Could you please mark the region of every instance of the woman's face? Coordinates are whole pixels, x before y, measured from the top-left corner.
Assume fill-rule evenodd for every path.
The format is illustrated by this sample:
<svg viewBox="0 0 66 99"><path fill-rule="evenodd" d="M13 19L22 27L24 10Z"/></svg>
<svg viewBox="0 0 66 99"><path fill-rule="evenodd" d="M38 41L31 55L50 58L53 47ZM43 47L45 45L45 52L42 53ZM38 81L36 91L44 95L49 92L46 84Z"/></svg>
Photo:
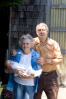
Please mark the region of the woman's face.
<svg viewBox="0 0 66 99"><path fill-rule="evenodd" d="M26 54L30 53L31 45L31 43L29 39L24 39L22 43L22 48L24 53Z"/></svg>

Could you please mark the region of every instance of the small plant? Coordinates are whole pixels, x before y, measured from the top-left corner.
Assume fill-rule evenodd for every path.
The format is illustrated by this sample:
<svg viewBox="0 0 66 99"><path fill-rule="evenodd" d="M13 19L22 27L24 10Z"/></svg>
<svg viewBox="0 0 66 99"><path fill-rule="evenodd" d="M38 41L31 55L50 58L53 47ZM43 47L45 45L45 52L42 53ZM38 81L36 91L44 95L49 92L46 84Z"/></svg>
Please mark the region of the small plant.
<svg viewBox="0 0 66 99"><path fill-rule="evenodd" d="M11 6L17 6L23 2L27 0L1 0L0 3L0 7Z"/></svg>

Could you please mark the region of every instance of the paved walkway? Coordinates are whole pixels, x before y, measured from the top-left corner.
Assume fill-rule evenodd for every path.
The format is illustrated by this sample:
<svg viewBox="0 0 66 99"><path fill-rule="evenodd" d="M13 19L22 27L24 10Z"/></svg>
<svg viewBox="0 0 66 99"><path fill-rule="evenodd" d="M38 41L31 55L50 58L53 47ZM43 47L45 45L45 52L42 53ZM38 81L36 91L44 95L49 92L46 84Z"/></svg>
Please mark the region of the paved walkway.
<svg viewBox="0 0 66 99"><path fill-rule="evenodd" d="M61 87L59 88L58 99L66 99L66 87L62 88L64 87ZM43 91L42 98L43 99L47 99L47 98L44 92Z"/></svg>

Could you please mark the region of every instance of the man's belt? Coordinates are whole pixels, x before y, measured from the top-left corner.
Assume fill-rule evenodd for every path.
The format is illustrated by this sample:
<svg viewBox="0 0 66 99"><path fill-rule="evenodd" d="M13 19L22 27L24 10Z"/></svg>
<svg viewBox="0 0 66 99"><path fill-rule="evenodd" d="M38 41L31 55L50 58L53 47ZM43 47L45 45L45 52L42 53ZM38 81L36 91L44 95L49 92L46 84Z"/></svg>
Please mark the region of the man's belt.
<svg viewBox="0 0 66 99"><path fill-rule="evenodd" d="M50 74L54 72L56 72L56 70L49 72L42 72L42 74L46 75Z"/></svg>

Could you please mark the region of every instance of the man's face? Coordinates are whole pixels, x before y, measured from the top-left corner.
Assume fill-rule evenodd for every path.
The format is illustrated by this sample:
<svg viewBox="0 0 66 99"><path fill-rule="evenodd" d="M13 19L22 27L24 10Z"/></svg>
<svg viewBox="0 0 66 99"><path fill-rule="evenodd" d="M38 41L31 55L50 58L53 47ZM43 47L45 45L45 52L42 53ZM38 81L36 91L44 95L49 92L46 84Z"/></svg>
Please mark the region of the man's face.
<svg viewBox="0 0 66 99"><path fill-rule="evenodd" d="M39 25L37 28L36 32L39 38L47 38L48 32L48 28L47 30L46 26L42 25Z"/></svg>

